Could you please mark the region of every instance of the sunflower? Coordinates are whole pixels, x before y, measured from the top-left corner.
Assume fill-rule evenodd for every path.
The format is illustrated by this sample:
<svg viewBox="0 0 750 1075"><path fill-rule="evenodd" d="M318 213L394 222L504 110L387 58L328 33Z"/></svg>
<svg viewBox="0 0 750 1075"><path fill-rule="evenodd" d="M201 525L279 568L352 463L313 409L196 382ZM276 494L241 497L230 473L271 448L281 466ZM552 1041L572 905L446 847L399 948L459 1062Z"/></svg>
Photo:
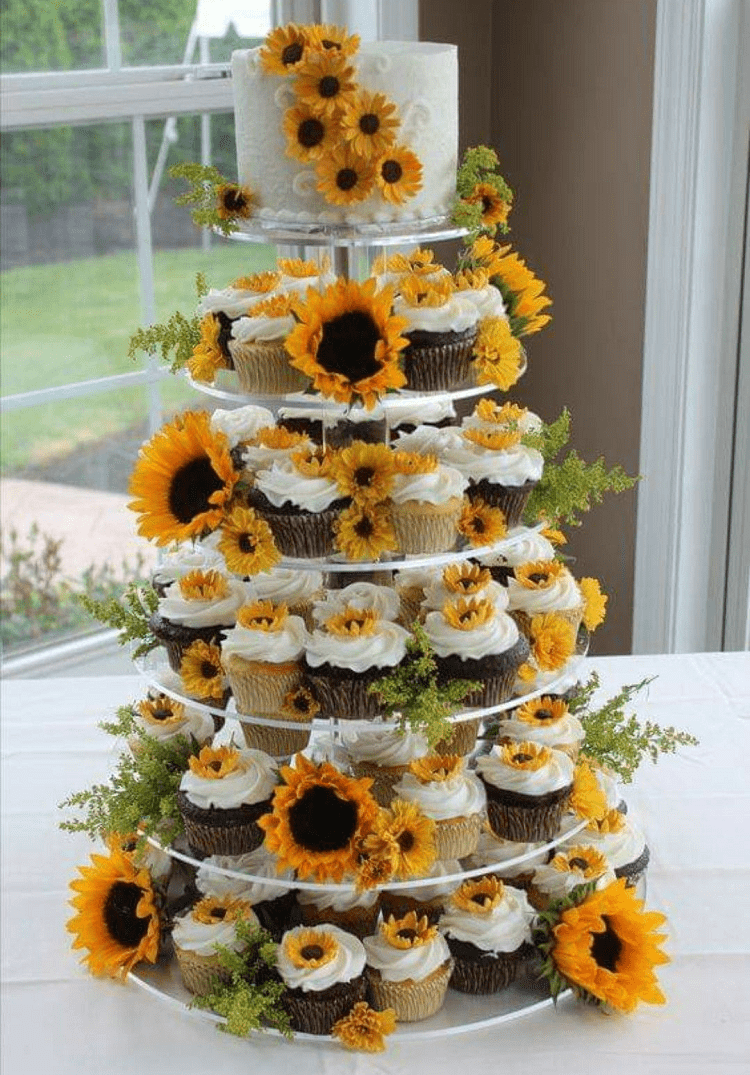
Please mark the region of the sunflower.
<svg viewBox="0 0 750 1075"><path fill-rule="evenodd" d="M477 183L466 200L470 204L479 204L481 208L481 224L483 228L490 229L494 232L498 224L502 225L506 224L511 205L508 201L502 198L494 186L487 183Z"/></svg>
<svg viewBox="0 0 750 1075"><path fill-rule="evenodd" d="M129 492L135 499L128 504L129 508L138 513L138 532L141 536L155 539L158 546L189 539L215 529L220 523L238 476L234 468L225 435L211 432L209 414L205 412L186 412L162 428L141 450L129 483Z"/></svg>
<svg viewBox="0 0 750 1075"><path fill-rule="evenodd" d="M284 112L283 129L286 139L286 155L305 163L316 161L330 148L337 126L332 118L318 113L310 105L300 103Z"/></svg>
<svg viewBox="0 0 750 1075"><path fill-rule="evenodd" d="M466 598L462 597L455 601L448 601L443 605L442 612L445 621L455 629L463 631L470 631L489 623L494 617L494 607L488 599L474 597Z"/></svg>
<svg viewBox="0 0 750 1075"><path fill-rule="evenodd" d="M425 784L444 783L462 774L464 770L464 762L462 757L458 755L428 755L411 761L408 768L420 783Z"/></svg>
<svg viewBox="0 0 750 1075"><path fill-rule="evenodd" d="M197 639L183 653L180 668L180 673L184 685L189 694L207 703L223 699L225 688L220 652L220 647Z"/></svg>
<svg viewBox="0 0 750 1075"><path fill-rule="evenodd" d="M258 600L240 608L237 614L237 624L248 629L274 633L282 629L286 621L288 613L287 605L283 603L275 604L269 600Z"/></svg>
<svg viewBox="0 0 750 1075"><path fill-rule="evenodd" d="M537 670L528 662L523 662L519 667L517 671L517 676L523 683L533 683L537 676Z"/></svg>
<svg viewBox="0 0 750 1075"><path fill-rule="evenodd" d="M191 356L187 363L188 372L193 379L202 383L212 384L218 371L229 367L220 343L221 323L212 313L207 313L200 322L200 340L195 346Z"/></svg>
<svg viewBox="0 0 750 1075"><path fill-rule="evenodd" d="M575 651L576 633L572 624L555 613L546 613L532 617L530 631L531 653L539 668L546 672L559 670Z"/></svg>
<svg viewBox="0 0 750 1075"><path fill-rule="evenodd" d="M478 384L491 384L506 392L518 381L526 366L525 354L519 340L512 333L508 321L504 318L485 318L480 322L478 335L474 351L474 366Z"/></svg>
<svg viewBox="0 0 750 1075"><path fill-rule="evenodd" d="M277 258L277 266L281 273L299 279L316 277L321 274L330 270L330 260L328 255L324 255L319 262L315 260L304 260L300 258Z"/></svg>
<svg viewBox="0 0 750 1075"><path fill-rule="evenodd" d="M486 270L490 279L497 273L504 257L511 249L511 245L501 246L487 235L479 235L472 245L469 254L469 260L473 268L482 268Z"/></svg>
<svg viewBox="0 0 750 1075"><path fill-rule="evenodd" d="M356 874L356 891L362 892L387 883L394 877L399 856L398 846L394 839L387 835L378 833L371 833L357 842L356 856L358 864Z"/></svg>
<svg viewBox="0 0 750 1075"><path fill-rule="evenodd" d="M392 915L380 924L380 931L388 944L397 949L402 950L424 946L434 940L438 933L437 925L430 925L428 917L424 915L419 918L413 909L398 919Z"/></svg>
<svg viewBox="0 0 750 1075"><path fill-rule="evenodd" d="M160 692L152 695L145 699L138 702L136 707L139 714L146 723L162 727L177 726L185 720L185 705Z"/></svg>
<svg viewBox="0 0 750 1075"><path fill-rule="evenodd" d="M490 270L492 283L500 290L509 316L511 330L514 336L521 337L539 331L551 320L551 316L541 312L552 305L552 300L544 294L546 285L536 277L520 258L507 247L498 250L492 260Z"/></svg>
<svg viewBox="0 0 750 1075"><path fill-rule="evenodd" d="M339 514L334 522L335 546L349 561L377 561L384 552L395 549L396 545L396 537L388 509L381 505L361 505L354 503Z"/></svg>
<svg viewBox="0 0 750 1075"><path fill-rule="evenodd" d="M550 726L563 719L569 712L568 707L564 700L547 696L542 696L524 703L516 709L514 716L516 720L533 725Z"/></svg>
<svg viewBox="0 0 750 1075"><path fill-rule="evenodd" d="M342 52L345 56L352 56L358 51L360 42L359 35L355 34L349 35L345 28L330 24L321 24L304 27L313 47L320 50L333 50Z"/></svg>
<svg viewBox="0 0 750 1075"><path fill-rule="evenodd" d="M240 755L238 750L226 745L215 747L207 745L201 748L200 753L189 758L189 767L192 773L201 778L215 780L221 779L240 768Z"/></svg>
<svg viewBox="0 0 750 1075"><path fill-rule="evenodd" d="M477 403L473 413L476 418L485 423L515 430L519 428L522 421L528 413L528 408L520 406L509 401L502 404L490 398L484 398Z"/></svg>
<svg viewBox="0 0 750 1075"><path fill-rule="evenodd" d="M416 194L422 187L422 165L419 159L413 152L403 145L397 145L387 150L376 164L375 181L382 196L387 202L399 205Z"/></svg>
<svg viewBox="0 0 750 1075"><path fill-rule="evenodd" d="M309 106L320 115L334 117L353 101L357 88L354 68L349 65L347 56L340 50L329 50L309 53L297 67L294 88L295 94L300 103Z"/></svg>
<svg viewBox="0 0 750 1075"><path fill-rule="evenodd" d="M321 293L309 288L306 300L298 306L296 313L300 321L286 339L285 346L292 359L290 364L311 378L315 389L338 402L349 403L359 396L369 410L388 389L401 388L407 382L399 363L399 354L409 342L398 334L406 327L405 319L391 315L392 290L386 287L376 295L377 281L372 278L362 283L341 279Z"/></svg>
<svg viewBox="0 0 750 1075"><path fill-rule="evenodd" d="M269 74L285 75L299 70L302 61L306 59L311 45L311 36L308 29L289 22L286 26L276 28L268 34L260 51L259 57L262 70Z"/></svg>
<svg viewBox="0 0 750 1075"><path fill-rule="evenodd" d="M360 91L357 95L346 107L341 117L341 135L351 146L355 153L366 159L381 157L395 141L395 133L400 124L396 105L383 94Z"/></svg>
<svg viewBox="0 0 750 1075"><path fill-rule="evenodd" d="M256 302L247 309L246 316L251 317L264 317L273 318L289 316L293 311L295 300L291 294L276 294Z"/></svg>
<svg viewBox="0 0 750 1075"><path fill-rule="evenodd" d="M581 882L596 880L606 873L609 867L606 857L593 847L582 845L576 845L563 852L556 853L549 863L550 867L560 872L573 873L578 874L581 878Z"/></svg>
<svg viewBox="0 0 750 1075"><path fill-rule="evenodd" d="M318 178L317 189L329 203L336 205L350 205L364 200L369 197L374 188L374 166L367 159L356 154L349 144L343 143L318 160L316 171Z"/></svg>
<svg viewBox="0 0 750 1075"><path fill-rule="evenodd" d="M373 275L388 273L403 274L411 272L412 268L408 255L398 252L390 255L383 254L379 255L373 260L371 270Z"/></svg>
<svg viewBox="0 0 750 1075"><path fill-rule="evenodd" d="M217 199L217 213L221 220L231 220L238 217L245 219L252 215L253 205L255 198L250 188L236 184L222 184L217 189L216 195Z"/></svg>
<svg viewBox="0 0 750 1075"><path fill-rule="evenodd" d="M220 529L220 538L217 544L218 551L222 554L228 569L236 574L247 576L270 570L280 561L281 555L274 542L273 534L268 523L257 515L253 509L244 507L238 504L232 508L222 522Z"/></svg>
<svg viewBox="0 0 750 1075"><path fill-rule="evenodd" d="M463 432L462 436L473 444L491 451L502 451L510 449L521 442L521 432L516 429L504 429L500 428L491 430L472 427L467 427Z"/></svg>
<svg viewBox="0 0 750 1075"><path fill-rule="evenodd" d="M559 529L549 526L545 526L540 532L542 536L554 545L563 545L567 544L567 539L564 533Z"/></svg>
<svg viewBox="0 0 750 1075"><path fill-rule="evenodd" d="M559 911L549 922L550 938L544 949L548 959L545 971L568 983L576 993L622 1012L632 1012L639 1002L662 1004L666 1000L658 985L654 968L670 961L659 946L665 939L665 934L657 932L665 923L665 917L660 913L644 911L642 903L623 877L600 891L592 891L578 904Z"/></svg>
<svg viewBox="0 0 750 1075"><path fill-rule="evenodd" d="M435 837L435 821L423 813L417 804L397 798L391 801L388 807L381 810L377 824L377 835L395 843L394 875L402 879L427 876L436 858Z"/></svg>
<svg viewBox="0 0 750 1075"><path fill-rule="evenodd" d="M343 495L351 498L358 504L371 504L385 500L390 494L393 487L394 475L393 451L384 444L367 443L362 441L353 441L350 445L337 452L332 463L332 475Z"/></svg>
<svg viewBox="0 0 750 1075"><path fill-rule="evenodd" d="M206 896L193 905L190 912L192 920L196 922L211 925L219 921L232 922L249 920L253 922L254 914L251 904L247 901L228 893L220 896Z"/></svg>
<svg viewBox="0 0 750 1075"><path fill-rule="evenodd" d="M513 741L499 747L499 754L503 765L513 769L525 772L534 772L548 765L552 759L552 753L549 747L529 741Z"/></svg>
<svg viewBox="0 0 750 1075"><path fill-rule="evenodd" d="M591 767L585 759L579 759L574 767L573 786L569 800L569 807L578 818L587 820L591 822L599 822L607 816L607 803L605 794L601 788Z"/></svg>
<svg viewBox="0 0 750 1075"><path fill-rule="evenodd" d="M579 580L578 585L585 602L583 622L588 631L594 631L604 620L606 613L607 595L602 592L599 581L595 578L586 577Z"/></svg>
<svg viewBox="0 0 750 1075"><path fill-rule="evenodd" d="M66 929L77 936L71 947L89 951L84 960L93 974L124 978L135 965L144 960L154 964L157 958L160 936L160 921L149 871L144 868L138 868L120 851L113 849L108 856L92 854L91 865L80 867L81 878L70 882L70 888L78 894L69 902L77 913L67 924Z"/></svg>
<svg viewBox="0 0 750 1075"><path fill-rule="evenodd" d="M312 876L318 881L341 881L345 873L356 871L356 843L373 828L379 809L369 790L372 782L369 778L355 779L344 776L327 761L317 765L298 753L294 766L283 766L280 771L284 783L275 789L271 811L260 818L258 824L266 833L265 846L277 855L279 869L294 868L301 879Z"/></svg>
<svg viewBox="0 0 750 1075"><path fill-rule="evenodd" d="M358 1001L346 1016L336 1022L331 1029L331 1035L340 1039L343 1045L348 1048L370 1052L383 1052L385 1047L384 1036L393 1032L396 1026L395 1011L391 1008L378 1011L370 1007L366 1001Z"/></svg>
<svg viewBox="0 0 750 1075"><path fill-rule="evenodd" d="M331 448L308 448L292 453L291 461L297 471L304 476L315 478L327 478L331 476L333 467L333 453Z"/></svg>
<svg viewBox="0 0 750 1075"><path fill-rule="evenodd" d="M309 690L304 687L298 687L284 695L279 714L293 720L301 719L310 720L320 711L320 705Z"/></svg>
<svg viewBox="0 0 750 1075"><path fill-rule="evenodd" d="M527 590L538 591L547 589L563 576L566 569L559 561L552 560L550 561L538 561L528 562L517 567L514 572L515 578L519 585Z"/></svg>
<svg viewBox="0 0 750 1075"><path fill-rule="evenodd" d="M394 472L398 474L412 475L433 473L437 470L439 462L437 455L433 454L423 454L416 452L410 452L402 450L394 450L392 456Z"/></svg>
<svg viewBox="0 0 750 1075"><path fill-rule="evenodd" d="M347 605L343 610L332 615L325 621L325 628L328 633L343 638L366 637L372 636L375 632L379 621L379 614L373 609L360 609L353 606Z"/></svg>
<svg viewBox="0 0 750 1075"><path fill-rule="evenodd" d="M432 274L428 275L412 272L403 278L400 284L400 295L404 302L411 307L428 307L439 308L449 302L455 289L453 283L452 277Z"/></svg>
<svg viewBox="0 0 750 1075"><path fill-rule="evenodd" d="M336 937L328 931L311 928L302 928L298 931L288 933L282 942L284 952L292 965L298 968L316 969L334 961L339 953L340 947Z"/></svg>
<svg viewBox="0 0 750 1075"><path fill-rule="evenodd" d="M443 570L442 577L443 585L448 592L464 596L475 595L485 588L492 580L491 573L488 568L483 568L478 564L466 561L449 565Z"/></svg>
<svg viewBox="0 0 750 1075"><path fill-rule="evenodd" d="M239 277L232 282L231 286L233 289L253 292L259 294L266 294L274 290L279 284L281 280L281 273L277 271L269 270L255 273L248 276Z"/></svg>
<svg viewBox="0 0 750 1075"><path fill-rule="evenodd" d="M494 875L488 875L477 878L470 878L463 882L452 895L450 902L459 909L475 915L489 915L502 901L504 893L504 886L502 881Z"/></svg>
<svg viewBox="0 0 750 1075"><path fill-rule="evenodd" d="M489 285L489 275L486 269L480 268L474 269L466 268L457 272L454 276L454 282L456 289L460 291L481 290Z"/></svg>
<svg viewBox="0 0 750 1075"><path fill-rule="evenodd" d="M230 595L230 588L226 579L219 571L195 569L182 576L178 581L178 585L181 597L186 600L203 601L220 600Z"/></svg>
<svg viewBox="0 0 750 1075"><path fill-rule="evenodd" d="M472 547L481 547L493 544L506 535L507 529L504 513L499 508L489 505L480 498L472 501L466 500L458 525L458 530L469 542Z"/></svg>

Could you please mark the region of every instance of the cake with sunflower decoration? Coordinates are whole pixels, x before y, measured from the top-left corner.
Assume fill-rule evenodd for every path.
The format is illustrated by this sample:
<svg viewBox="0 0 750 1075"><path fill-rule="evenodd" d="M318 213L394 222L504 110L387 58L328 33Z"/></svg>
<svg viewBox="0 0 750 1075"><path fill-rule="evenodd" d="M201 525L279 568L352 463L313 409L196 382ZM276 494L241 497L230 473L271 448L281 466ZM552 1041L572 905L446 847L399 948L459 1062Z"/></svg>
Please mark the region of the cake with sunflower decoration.
<svg viewBox="0 0 750 1075"><path fill-rule="evenodd" d="M494 747L490 753L477 758L477 775L486 789L488 818L492 832L501 838L524 842L538 842L554 839L559 829L563 812L573 789L573 762L567 754L527 740Z"/></svg>
<svg viewBox="0 0 750 1075"><path fill-rule="evenodd" d="M364 1001L366 994L366 983L364 974L366 955L362 942L354 935L332 924L322 924L315 927L302 926L289 930L282 936L276 955L276 971L286 987L281 1001L289 1016L293 1029L313 1034L328 1034L335 1023L349 1013L356 1003Z"/></svg>

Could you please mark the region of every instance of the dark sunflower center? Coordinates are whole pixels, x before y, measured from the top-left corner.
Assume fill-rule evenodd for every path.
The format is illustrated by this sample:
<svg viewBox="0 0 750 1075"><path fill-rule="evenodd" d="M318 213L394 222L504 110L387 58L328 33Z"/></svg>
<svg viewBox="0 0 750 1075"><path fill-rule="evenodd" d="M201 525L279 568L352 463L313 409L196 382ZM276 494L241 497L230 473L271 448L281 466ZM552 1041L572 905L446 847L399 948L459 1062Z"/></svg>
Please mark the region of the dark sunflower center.
<svg viewBox="0 0 750 1075"><path fill-rule="evenodd" d="M373 113L366 113L361 116L359 120L359 126L361 131L367 135L372 135L376 133L380 126L380 121L377 115Z"/></svg>
<svg viewBox="0 0 750 1075"><path fill-rule="evenodd" d="M212 679L218 675L218 669L214 664L209 661L203 661L200 668L201 676L205 679Z"/></svg>
<svg viewBox="0 0 750 1075"><path fill-rule="evenodd" d="M210 916L215 919L219 920L223 920L226 915L226 908L220 907L215 907L211 909Z"/></svg>
<svg viewBox="0 0 750 1075"><path fill-rule="evenodd" d="M171 513L182 524L190 523L197 515L210 509L212 505L209 501L210 496L223 487L223 482L217 474L208 456L201 456L185 464L174 473L170 484L168 500Z"/></svg>
<svg viewBox="0 0 750 1075"><path fill-rule="evenodd" d="M474 584L472 580L468 578L462 578L458 580L458 584L459 588L465 591L468 591L473 588Z"/></svg>
<svg viewBox="0 0 750 1075"><path fill-rule="evenodd" d="M485 893L476 893L471 896L471 900L480 906L483 907L487 906L491 901L489 896Z"/></svg>
<svg viewBox="0 0 750 1075"><path fill-rule="evenodd" d="M357 535L362 538L368 538L372 536L374 532L374 525L370 517L365 514L363 514L360 520L354 525L354 530Z"/></svg>
<svg viewBox="0 0 750 1075"><path fill-rule="evenodd" d="M341 168L336 175L336 184L339 189L346 191L353 189L356 185L358 181L358 176L356 171L351 168Z"/></svg>
<svg viewBox="0 0 750 1075"><path fill-rule="evenodd" d="M472 521L472 526L475 533L479 534L483 534L485 531L485 525L483 519L477 515Z"/></svg>
<svg viewBox="0 0 750 1075"><path fill-rule="evenodd" d="M399 836L397 840L399 847L402 852L407 853L415 846L415 838L412 832L408 830L404 830Z"/></svg>
<svg viewBox="0 0 750 1075"><path fill-rule="evenodd" d="M220 760L214 760L209 763L209 768L213 769L214 771L219 772L222 764Z"/></svg>
<svg viewBox="0 0 750 1075"><path fill-rule="evenodd" d="M339 42L333 41L329 39L323 39L321 42L323 48L327 50L336 49L340 50L341 46Z"/></svg>
<svg viewBox="0 0 750 1075"><path fill-rule="evenodd" d="M611 972L616 972L618 960L622 950L622 943L612 926L609 916L602 916L605 926L605 930L593 934L591 953L597 965Z"/></svg>
<svg viewBox="0 0 750 1075"><path fill-rule="evenodd" d="M144 891L133 882L116 881L111 887L104 904L103 911L104 922L109 936L124 948L136 948L146 934L149 923L149 917L137 917L136 909Z"/></svg>
<svg viewBox="0 0 750 1075"><path fill-rule="evenodd" d="M318 145L323 139L325 131L323 124L318 119L310 118L303 121L298 128L298 140L300 144L308 148Z"/></svg>
<svg viewBox="0 0 750 1075"><path fill-rule="evenodd" d="M487 213L493 208L493 201L488 195L483 196L481 202L483 215Z"/></svg>
<svg viewBox="0 0 750 1075"><path fill-rule="evenodd" d="M238 549L244 554L250 554L255 552L255 543L247 533L242 533L238 540Z"/></svg>
<svg viewBox="0 0 750 1075"><path fill-rule="evenodd" d="M362 311L351 311L340 315L325 323L317 354L317 362L326 372L341 374L354 383L372 376L380 370L381 366L375 359L375 351L380 338L378 327L370 315Z"/></svg>
<svg viewBox="0 0 750 1075"><path fill-rule="evenodd" d="M584 871L588 868L588 862L583 858L578 856L569 860L569 865L574 868Z"/></svg>
<svg viewBox="0 0 750 1075"><path fill-rule="evenodd" d="M246 208L247 202L246 197L242 191L238 189L230 189L225 191L223 199L225 208L231 212L239 212Z"/></svg>
<svg viewBox="0 0 750 1075"><path fill-rule="evenodd" d="M310 944L301 949L300 954L304 960L309 961L320 959L324 954L323 948L320 945Z"/></svg>
<svg viewBox="0 0 750 1075"><path fill-rule="evenodd" d="M303 52L303 48L301 44L297 42L285 46L281 54L281 60L284 65L290 65L295 64L302 58Z"/></svg>
<svg viewBox="0 0 750 1075"><path fill-rule="evenodd" d="M254 618L253 623L256 624L260 627L268 627L272 625L274 621L272 617L263 616L259 616Z"/></svg>
<svg viewBox="0 0 750 1075"><path fill-rule="evenodd" d="M320 81L318 85L319 92L321 97L329 99L335 97L340 91L340 82L334 75L325 75Z"/></svg>
<svg viewBox="0 0 750 1075"><path fill-rule="evenodd" d="M542 721L552 719L554 715L551 710L542 708L535 710L534 715L535 719Z"/></svg>
<svg viewBox="0 0 750 1075"><path fill-rule="evenodd" d="M382 178L386 183L393 184L398 182L401 178L403 174L403 169L400 163L392 158L383 162L381 169L381 174Z"/></svg>
<svg viewBox="0 0 750 1075"><path fill-rule="evenodd" d="M527 753L518 753L513 756L513 760L519 763L524 763L532 760L533 756Z"/></svg>
<svg viewBox="0 0 750 1075"><path fill-rule="evenodd" d="M341 800L331 788L316 785L309 789L289 810L289 824L292 835L296 843L305 849L316 852L336 851L345 848L356 831L358 817L356 804L349 800Z"/></svg>
<svg viewBox="0 0 750 1075"><path fill-rule="evenodd" d="M293 708L303 714L307 714L310 710L310 704L308 699L304 696L301 695L296 697L293 702Z"/></svg>
<svg viewBox="0 0 750 1075"><path fill-rule="evenodd" d="M172 711L167 708L154 708L151 715L156 721L161 721L169 719L172 715Z"/></svg>
<svg viewBox="0 0 750 1075"><path fill-rule="evenodd" d="M361 487L369 487L375 474L375 470L371 467L365 466L361 466L356 469L354 473L354 480L357 485Z"/></svg>
<svg viewBox="0 0 750 1075"><path fill-rule="evenodd" d="M408 941L412 941L416 938L417 934L415 930L409 928L400 929L397 933L398 937Z"/></svg>
<svg viewBox="0 0 750 1075"><path fill-rule="evenodd" d="M547 573L541 572L535 572L528 576L529 580L530 581L536 584L542 583L547 581L548 577Z"/></svg>
<svg viewBox="0 0 750 1075"><path fill-rule="evenodd" d="M122 844L122 850L127 853L131 853L136 850L137 842L134 840L128 840Z"/></svg>

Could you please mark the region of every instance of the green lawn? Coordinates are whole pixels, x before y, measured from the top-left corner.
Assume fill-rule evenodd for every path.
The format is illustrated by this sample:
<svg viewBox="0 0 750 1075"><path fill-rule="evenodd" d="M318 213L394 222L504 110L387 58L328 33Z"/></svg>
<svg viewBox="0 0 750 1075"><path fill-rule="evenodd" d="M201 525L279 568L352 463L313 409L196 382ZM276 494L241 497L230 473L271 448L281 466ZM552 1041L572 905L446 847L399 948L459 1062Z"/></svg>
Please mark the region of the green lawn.
<svg viewBox="0 0 750 1075"><path fill-rule="evenodd" d="M1 274L3 316L0 325L2 394L7 395L130 371L140 367L127 358L128 341L141 322L136 254L128 252L61 263L8 270ZM2 464L4 472L32 463L42 463L79 445L131 426L145 416L145 392L140 388L51 403L2 415ZM273 266L275 255L273 248L216 240L208 253L198 249L156 252L153 260L158 320L162 320L178 309L187 314L195 308L195 273L203 272L211 286L222 287L238 276ZM166 381L162 393L168 406L194 399L199 406L201 398L181 382Z"/></svg>

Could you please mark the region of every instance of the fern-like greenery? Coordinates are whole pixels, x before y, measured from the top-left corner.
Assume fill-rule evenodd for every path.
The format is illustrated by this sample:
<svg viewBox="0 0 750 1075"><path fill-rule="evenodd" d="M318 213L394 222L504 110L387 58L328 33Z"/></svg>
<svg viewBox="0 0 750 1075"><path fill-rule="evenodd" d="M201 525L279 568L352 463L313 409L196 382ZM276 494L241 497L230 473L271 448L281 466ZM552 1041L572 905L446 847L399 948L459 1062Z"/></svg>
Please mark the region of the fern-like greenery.
<svg viewBox="0 0 750 1075"><path fill-rule="evenodd" d="M174 198L177 205L190 205L195 207L191 213L192 220L199 227L217 228L226 236L238 230L238 226L234 220L224 218L219 214L217 195L220 187L227 185L228 181L214 166L208 166L196 163L187 162L172 166L168 171L172 177L185 180L189 185L188 191Z"/></svg>
<svg viewBox="0 0 750 1075"><path fill-rule="evenodd" d="M152 835L170 843L183 829L176 798L182 776L189 766L189 757L198 753L199 745L194 737L181 735L164 741L157 740L138 727L132 707L124 706L117 709L117 720L101 723L100 727L111 735L137 741L133 751L123 752L108 784L100 784L69 796L59 806L78 811L80 816L59 823L61 829L73 832L84 831L93 839L101 839L112 833L127 834L141 830L144 837Z"/></svg>
<svg viewBox="0 0 750 1075"><path fill-rule="evenodd" d="M473 681L455 680L443 685L438 684L436 660L424 630L419 623L412 625L412 636L406 644L407 654L405 660L389 675L373 683L369 689L371 693L377 693L382 701L384 714L397 720L399 727L424 734L431 747L450 736L453 730L449 717L456 712L467 695L482 685Z"/></svg>
<svg viewBox="0 0 750 1075"><path fill-rule="evenodd" d="M158 597L153 587L132 582L126 588L120 597L111 597L105 600L96 600L85 594L78 595L80 602L89 613L100 622L119 631L118 642L121 646L131 642L138 642L132 653L135 660L149 652L159 644L150 629L149 620L158 607Z"/></svg>
<svg viewBox="0 0 750 1075"><path fill-rule="evenodd" d="M641 722L634 714L626 714L625 708L637 694L653 681L653 677L626 686L596 709L592 706L593 697L600 684L598 675L594 672L569 703L569 709L579 717L584 728L585 738L580 752L591 757L615 772L624 783L629 783L644 758L649 758L654 764L662 753L673 754L679 746L695 746L699 742L694 736L670 726L665 728L652 721Z"/></svg>
<svg viewBox="0 0 750 1075"><path fill-rule="evenodd" d="M472 203L468 200L472 195L479 184L490 186L501 200L510 206L513 200L513 192L498 171L498 157L494 150L486 146L480 146L467 149L457 171L456 184L457 195L452 208L452 220L458 226L468 228L469 234L465 241L471 243L481 231L488 231L494 235L498 227L503 233L508 231L507 223L487 226L482 223L483 208L481 202Z"/></svg>
<svg viewBox="0 0 750 1075"><path fill-rule="evenodd" d="M159 354L164 362L170 362L171 373L177 372L186 365L201 337L200 326L200 319L197 314L187 317L178 311L172 314L165 323L159 323L137 330L130 339L127 355L130 359L136 359L141 351L151 355ZM197 272L195 281L198 300L207 293L208 287L204 274Z"/></svg>
<svg viewBox="0 0 750 1075"><path fill-rule="evenodd" d="M236 925L237 937L245 943L244 950L238 953L221 945L217 949L221 965L231 976L230 981L225 983L215 977L212 990L207 994L193 999L193 1006L210 1010L226 1018L225 1031L243 1037L266 1026L274 1027L290 1039L292 1034L288 1016L281 1006L280 999L284 991L284 984L270 974L276 963L276 945L268 932L259 927L240 920Z"/></svg>

